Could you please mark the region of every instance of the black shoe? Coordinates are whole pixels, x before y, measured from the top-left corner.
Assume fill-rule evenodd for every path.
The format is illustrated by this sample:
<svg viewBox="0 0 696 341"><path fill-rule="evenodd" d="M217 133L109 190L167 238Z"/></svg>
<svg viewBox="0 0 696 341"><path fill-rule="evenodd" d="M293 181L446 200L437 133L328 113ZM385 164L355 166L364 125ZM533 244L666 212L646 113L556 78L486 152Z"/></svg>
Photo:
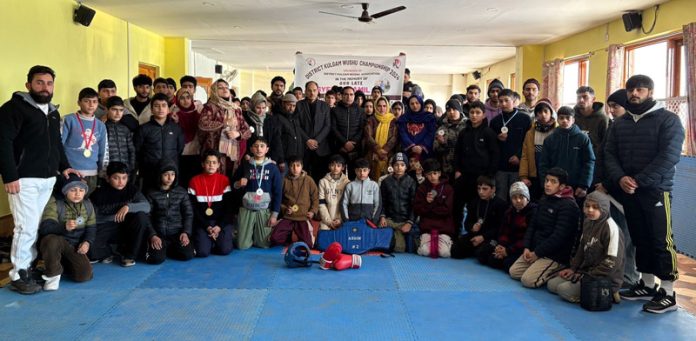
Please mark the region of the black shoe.
<svg viewBox="0 0 696 341"><path fill-rule="evenodd" d="M648 302L643 305L643 310L647 312L656 313L660 314L665 312L677 310L676 299L676 293L673 291L672 295L667 295L665 290L662 288L660 288L652 299Z"/></svg>
<svg viewBox="0 0 696 341"><path fill-rule="evenodd" d="M41 291L42 287L33 280L25 269L22 269L18 271L20 278L11 282L10 289L18 292L22 294L28 295L37 293Z"/></svg>
<svg viewBox="0 0 696 341"><path fill-rule="evenodd" d="M652 288L648 288L641 279L638 283L634 284L630 289L621 291L620 294L621 298L628 300L650 300L657 294L657 290L658 286L656 285Z"/></svg>

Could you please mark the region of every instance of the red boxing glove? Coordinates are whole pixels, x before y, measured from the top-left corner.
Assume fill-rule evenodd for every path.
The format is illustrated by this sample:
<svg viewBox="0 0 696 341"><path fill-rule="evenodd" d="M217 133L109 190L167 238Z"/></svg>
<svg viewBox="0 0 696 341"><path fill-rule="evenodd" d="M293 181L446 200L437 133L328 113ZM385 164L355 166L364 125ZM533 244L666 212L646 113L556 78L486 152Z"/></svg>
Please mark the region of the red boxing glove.
<svg viewBox="0 0 696 341"><path fill-rule="evenodd" d="M338 271L348 269L357 269L361 267L361 262L362 260L360 255L341 255L334 263L334 269Z"/></svg>
<svg viewBox="0 0 696 341"><path fill-rule="evenodd" d="M328 247L322 255L320 259L320 269L326 270L330 269L334 267L334 262L341 256L342 248L341 244L338 242L332 242Z"/></svg>

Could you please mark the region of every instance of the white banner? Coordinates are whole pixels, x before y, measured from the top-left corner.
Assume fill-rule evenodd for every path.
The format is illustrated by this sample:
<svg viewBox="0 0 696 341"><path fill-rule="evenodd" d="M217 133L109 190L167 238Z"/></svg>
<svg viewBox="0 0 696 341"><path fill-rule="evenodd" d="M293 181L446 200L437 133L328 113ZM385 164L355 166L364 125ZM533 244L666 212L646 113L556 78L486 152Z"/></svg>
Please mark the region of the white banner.
<svg viewBox="0 0 696 341"><path fill-rule="evenodd" d="M297 54L295 65L295 85L303 87L309 81L315 81L319 86L320 95L326 93L332 86L337 85L342 87L349 86L353 87L356 91L360 90L369 96L374 86L381 86L384 95L393 101L400 100L403 88L403 77L406 59L405 55L390 57L356 56L344 56Z"/></svg>

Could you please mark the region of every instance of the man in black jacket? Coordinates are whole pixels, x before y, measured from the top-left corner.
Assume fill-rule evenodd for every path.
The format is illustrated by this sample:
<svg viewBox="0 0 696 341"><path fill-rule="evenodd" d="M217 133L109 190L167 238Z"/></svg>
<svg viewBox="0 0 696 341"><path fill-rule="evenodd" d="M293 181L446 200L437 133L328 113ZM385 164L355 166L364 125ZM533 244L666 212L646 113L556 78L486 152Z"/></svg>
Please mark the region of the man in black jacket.
<svg viewBox="0 0 696 341"><path fill-rule="evenodd" d="M296 111L296 105L297 101L294 95L290 94L287 94L282 97L282 107L278 117L281 127L281 139L283 146L283 155L287 157L293 155L303 157L305 148L305 144L308 139L307 135L304 131L301 126L299 117Z"/></svg>
<svg viewBox="0 0 696 341"><path fill-rule="evenodd" d="M351 167L354 161L362 155L361 150L362 139L365 122L365 118L359 107L355 102L355 93L352 87L347 86L343 88L341 100L331 111L331 126L334 142L333 152L343 155L346 158L348 167ZM347 169L349 175L352 179L352 171Z"/></svg>
<svg viewBox="0 0 696 341"><path fill-rule="evenodd" d="M29 268L37 253L35 247L40 220L43 210L51 195L59 170L67 177L69 173L80 174L70 168L62 146L60 134L60 115L56 106L50 103L53 95L55 73L50 67L37 65L30 69L27 78L26 88L29 92L15 92L10 100L0 107L0 172L8 198L14 221L14 234L10 257L13 267L9 273L12 289L24 294L32 294L41 290L41 286L37 285L30 277Z"/></svg>
<svg viewBox="0 0 696 341"><path fill-rule="evenodd" d="M625 106L627 113L618 119L612 124L605 147L605 166L606 176L612 184L616 184L622 189L616 193L623 206L629 229L631 239L636 247L636 264L642 279L628 290L620 293L622 298L630 300L651 300L643 306L643 310L655 313L661 313L677 309L673 283L678 277L675 245L673 239L671 223L671 193L676 165L680 161L682 145L685 137L685 132L679 118L676 114L665 109L652 98L654 83L648 76L636 75L627 80L626 87L628 101ZM661 288L655 283L655 277L661 278Z"/></svg>
<svg viewBox="0 0 696 341"><path fill-rule="evenodd" d="M331 152L331 149L328 142L328 137L331 130L331 121L330 108L326 102L318 100L319 92L317 82L310 81L305 84L305 98L297 102L296 110L299 117L301 126L308 136L308 140L305 143L306 146L304 158L304 164L307 170L314 180L318 183L324 175L328 165L328 158Z"/></svg>

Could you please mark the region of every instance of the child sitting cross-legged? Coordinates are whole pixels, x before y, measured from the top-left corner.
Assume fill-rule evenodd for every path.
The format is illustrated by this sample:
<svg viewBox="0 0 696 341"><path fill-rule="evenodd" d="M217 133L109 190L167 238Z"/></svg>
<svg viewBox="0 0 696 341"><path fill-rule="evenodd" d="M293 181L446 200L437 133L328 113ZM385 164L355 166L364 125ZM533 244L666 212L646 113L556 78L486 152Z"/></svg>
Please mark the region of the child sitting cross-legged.
<svg viewBox="0 0 696 341"><path fill-rule="evenodd" d="M449 258L451 254L452 238L455 232L455 228L452 213L454 192L451 186L448 184L446 179L441 179L441 169L439 163L433 159L428 159L423 164L423 173L426 179L417 189L413 205L414 213L420 217L420 223L419 225L421 233L419 246L417 251L419 255L437 257Z"/></svg>
<svg viewBox="0 0 696 341"><path fill-rule="evenodd" d="M610 200L607 195L599 191L595 191L588 195L584 203L583 209L585 216L580 244L575 255L571 261L570 267L559 272L557 277L550 280L547 285L549 291L557 294L567 301L575 303L579 302L581 297L581 285L580 280L583 276L602 277L609 277L612 282L612 289L613 299L616 304L620 301L619 290L623 282L623 270L624 246L622 231L610 216Z"/></svg>
<svg viewBox="0 0 696 341"><path fill-rule="evenodd" d="M44 210L39 230L40 238L40 249L45 265L45 270L42 277L45 281L43 289L49 291L58 290L61 277L64 273L77 282L91 281L93 275L91 263L86 255L94 241L96 234L96 215L91 203L85 197L88 190L87 184L75 175L71 175L62 188L65 199L51 198Z"/></svg>

